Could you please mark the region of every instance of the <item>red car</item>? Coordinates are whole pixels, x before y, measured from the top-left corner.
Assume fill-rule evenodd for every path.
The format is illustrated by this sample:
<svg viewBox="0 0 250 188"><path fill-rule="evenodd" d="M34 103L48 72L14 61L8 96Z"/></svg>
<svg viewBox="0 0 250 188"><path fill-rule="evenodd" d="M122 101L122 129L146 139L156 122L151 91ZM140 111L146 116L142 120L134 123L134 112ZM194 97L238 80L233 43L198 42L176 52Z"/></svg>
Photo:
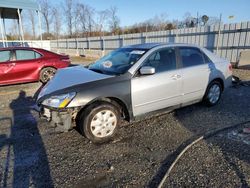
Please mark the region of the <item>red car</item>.
<svg viewBox="0 0 250 188"><path fill-rule="evenodd" d="M42 49L26 47L10 47L8 48L0 48L0 85L5 85L12 84L29 82L38 81L45 83L54 75L57 69L66 67L70 65L70 60L68 55L61 55Z"/></svg>

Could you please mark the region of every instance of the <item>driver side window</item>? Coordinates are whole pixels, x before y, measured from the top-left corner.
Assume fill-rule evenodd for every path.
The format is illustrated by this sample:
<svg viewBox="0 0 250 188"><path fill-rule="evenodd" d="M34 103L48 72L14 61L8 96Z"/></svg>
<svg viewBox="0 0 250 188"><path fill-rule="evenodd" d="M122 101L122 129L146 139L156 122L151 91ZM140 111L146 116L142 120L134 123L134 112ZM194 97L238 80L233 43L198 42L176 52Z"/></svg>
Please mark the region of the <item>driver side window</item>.
<svg viewBox="0 0 250 188"><path fill-rule="evenodd" d="M7 50L3 50L5 51L0 51L0 62L5 62L10 60L11 55L11 51Z"/></svg>
<svg viewBox="0 0 250 188"><path fill-rule="evenodd" d="M32 50L16 50L16 60L27 60L36 59L41 57L41 55L36 52Z"/></svg>
<svg viewBox="0 0 250 188"><path fill-rule="evenodd" d="M166 48L153 53L144 64L143 66L150 66L155 68L155 72L157 73L166 71L175 70L176 68L176 60L175 49L173 48Z"/></svg>

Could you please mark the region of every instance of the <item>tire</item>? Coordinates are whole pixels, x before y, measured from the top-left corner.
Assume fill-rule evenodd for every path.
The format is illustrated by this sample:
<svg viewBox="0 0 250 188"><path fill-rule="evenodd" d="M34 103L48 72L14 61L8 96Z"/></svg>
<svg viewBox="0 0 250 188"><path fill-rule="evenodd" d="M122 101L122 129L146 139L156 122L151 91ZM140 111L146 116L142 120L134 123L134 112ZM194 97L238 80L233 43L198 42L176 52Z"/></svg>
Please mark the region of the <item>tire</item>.
<svg viewBox="0 0 250 188"><path fill-rule="evenodd" d="M102 103L98 103L91 105L81 114L79 122L79 128L81 133L87 138L94 143L103 143L111 140L115 135L118 129L119 123L120 125L121 117L119 111L117 107L107 102L100 102Z"/></svg>
<svg viewBox="0 0 250 188"><path fill-rule="evenodd" d="M45 67L47 68L43 68L40 73L40 81L45 84L46 83L53 77L56 72L56 69L52 67Z"/></svg>
<svg viewBox="0 0 250 188"><path fill-rule="evenodd" d="M212 81L208 86L206 92L204 96L203 101L206 105L210 107L211 106L212 106L216 105L219 101L221 97L222 91L223 91L221 83L218 81Z"/></svg>

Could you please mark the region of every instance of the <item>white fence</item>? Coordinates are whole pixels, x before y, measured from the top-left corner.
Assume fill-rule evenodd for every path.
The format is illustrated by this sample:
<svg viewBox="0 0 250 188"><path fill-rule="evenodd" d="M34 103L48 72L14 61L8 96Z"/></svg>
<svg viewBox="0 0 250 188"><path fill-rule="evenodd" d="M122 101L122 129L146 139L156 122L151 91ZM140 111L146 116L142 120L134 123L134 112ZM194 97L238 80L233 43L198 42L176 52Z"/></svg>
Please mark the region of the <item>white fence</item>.
<svg viewBox="0 0 250 188"><path fill-rule="evenodd" d="M38 40L31 40L27 41L25 40L24 42L20 41L7 41L7 47L16 46L24 46L29 47L42 48L47 50L51 50L51 45L49 40L42 40L44 41ZM0 47L3 47L3 43L0 43Z"/></svg>
<svg viewBox="0 0 250 188"><path fill-rule="evenodd" d="M157 42L170 43L176 42L179 43L187 43L196 44L200 46L204 47L233 62L237 62L239 60L240 52L244 50L250 50L250 22L243 22L241 23L233 24L217 25L204 27L188 28L173 30L151 32L122 35L98 37L82 38L68 39L64 39L47 41L25 41L24 46L36 47L45 49L50 50L61 53L65 53L71 55L78 55L101 56L106 53L117 48L128 45L143 43ZM23 43L19 41L8 41L8 46L19 46ZM1 48L1 42L0 45Z"/></svg>
<svg viewBox="0 0 250 188"><path fill-rule="evenodd" d="M217 52L217 45L218 47L218 54L223 57L226 58L232 62L237 62L239 57L240 52L243 50L250 49L250 22L241 22L243 23L219 25L191 28L187 28L175 30L160 31L143 33L139 33L123 35L110 36L98 37L82 38L68 39L52 40L50 44L52 50L57 51L62 51L66 52L69 50L78 52L83 53L87 50L100 50L106 52L123 46L128 45L150 42L162 42L166 43L170 42L187 43L196 44L200 46L204 47L214 52Z"/></svg>

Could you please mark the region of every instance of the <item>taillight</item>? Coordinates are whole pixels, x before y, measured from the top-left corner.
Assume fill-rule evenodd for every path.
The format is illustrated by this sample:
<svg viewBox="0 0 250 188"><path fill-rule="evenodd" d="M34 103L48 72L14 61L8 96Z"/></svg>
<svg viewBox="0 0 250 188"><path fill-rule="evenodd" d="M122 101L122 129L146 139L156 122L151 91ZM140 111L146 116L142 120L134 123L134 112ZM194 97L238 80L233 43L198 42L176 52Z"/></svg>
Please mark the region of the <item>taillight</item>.
<svg viewBox="0 0 250 188"><path fill-rule="evenodd" d="M61 59L61 61L64 61L69 62L71 60L69 59Z"/></svg>
<svg viewBox="0 0 250 188"><path fill-rule="evenodd" d="M70 63L70 59L68 58L62 57L64 58L60 58L61 61L68 63Z"/></svg>
<svg viewBox="0 0 250 188"><path fill-rule="evenodd" d="M232 71L232 64L229 64L228 69L229 67L229 71Z"/></svg>
<svg viewBox="0 0 250 188"><path fill-rule="evenodd" d="M60 58L61 61L68 62L70 61L70 59L68 55L62 55Z"/></svg>

